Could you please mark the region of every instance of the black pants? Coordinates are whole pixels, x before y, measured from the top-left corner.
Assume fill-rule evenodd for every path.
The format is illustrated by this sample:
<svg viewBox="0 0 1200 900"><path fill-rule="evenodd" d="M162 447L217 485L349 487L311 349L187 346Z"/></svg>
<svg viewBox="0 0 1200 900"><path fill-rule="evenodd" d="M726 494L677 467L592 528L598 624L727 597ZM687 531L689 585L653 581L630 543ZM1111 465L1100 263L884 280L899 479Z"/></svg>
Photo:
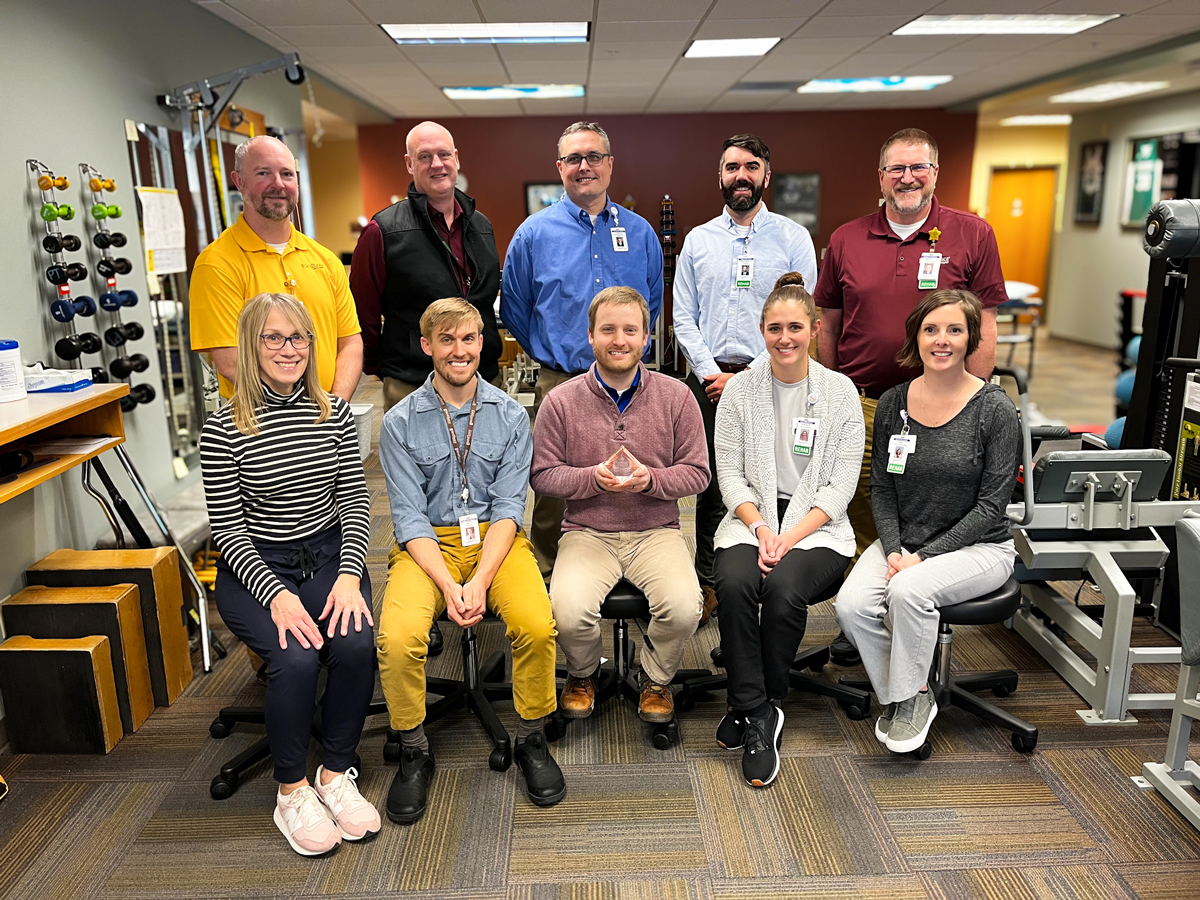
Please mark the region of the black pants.
<svg viewBox="0 0 1200 900"><path fill-rule="evenodd" d="M709 485L697 497L696 518L696 540L695 568L701 585L714 584L714 539L716 531L726 511L717 478L714 441L716 404L705 394L704 383L692 372L685 380L700 408L705 434L711 478Z"/></svg>
<svg viewBox="0 0 1200 900"><path fill-rule="evenodd" d="M277 628L268 608L263 607L221 559L215 585L216 603L223 620L232 632L267 663L268 679L265 703L265 720L276 780L286 785L306 778L306 763L315 711L320 663L329 668L322 708L323 764L330 771L343 772L353 764L374 686L374 636L364 619L361 632L356 632L352 621L344 638L338 629L332 639L327 636L329 619L317 623L325 642L320 650L304 649L289 631L286 651L280 648ZM290 591L296 594L315 622L321 613L338 574L342 531L336 526L297 543L255 543L261 558ZM361 577L361 592L369 605L372 587L365 568Z"/></svg>
<svg viewBox="0 0 1200 900"><path fill-rule="evenodd" d="M764 577L758 566L758 546L740 544L718 551L715 566L718 615L723 659L728 677L727 701L735 711L750 711L767 700L780 701L788 694L790 669L805 632L808 602L840 577L851 559L827 548L793 549Z"/></svg>

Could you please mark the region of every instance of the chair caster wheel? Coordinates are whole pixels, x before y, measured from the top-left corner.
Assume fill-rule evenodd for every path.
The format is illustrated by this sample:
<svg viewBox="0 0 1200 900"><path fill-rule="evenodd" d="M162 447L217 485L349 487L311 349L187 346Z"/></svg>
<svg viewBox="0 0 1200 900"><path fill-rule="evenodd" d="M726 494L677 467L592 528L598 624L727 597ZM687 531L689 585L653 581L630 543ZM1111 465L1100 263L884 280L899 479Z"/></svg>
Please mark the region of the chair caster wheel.
<svg viewBox="0 0 1200 900"><path fill-rule="evenodd" d="M545 734L548 742L552 743L556 742L564 737L568 727L569 721L557 712L548 719L545 729Z"/></svg>
<svg viewBox="0 0 1200 900"><path fill-rule="evenodd" d="M992 688L992 692L996 697L1001 698L1007 697L1010 693L1009 689L1006 685L998 684Z"/></svg>
<svg viewBox="0 0 1200 900"><path fill-rule="evenodd" d="M662 751L668 750L671 745L670 737L664 732L656 730L652 736L652 744L655 749Z"/></svg>
<svg viewBox="0 0 1200 900"><path fill-rule="evenodd" d="M402 754L402 743L399 731L389 728L383 748L383 757L386 762L393 763L399 762Z"/></svg>
<svg viewBox="0 0 1200 900"><path fill-rule="evenodd" d="M210 734L213 739L225 739L230 733L230 726L219 718L213 721L210 726Z"/></svg>
<svg viewBox="0 0 1200 900"><path fill-rule="evenodd" d="M680 710L686 713L692 711L695 707L696 701L695 696L690 693L688 693L680 697L676 697L676 702Z"/></svg>
<svg viewBox="0 0 1200 900"><path fill-rule="evenodd" d="M651 742L655 749L662 751L669 749L673 743L678 742L679 736L678 723L675 719L669 722L652 726L652 731Z"/></svg>
<svg viewBox="0 0 1200 900"><path fill-rule="evenodd" d="M819 673L823 671L825 664L823 663L819 664L815 663L808 666L809 671L813 673Z"/></svg>
<svg viewBox="0 0 1200 900"><path fill-rule="evenodd" d="M846 714L848 719L855 721L861 720L865 718L868 710L854 703L844 702L840 702Z"/></svg>
<svg viewBox="0 0 1200 900"><path fill-rule="evenodd" d="M927 739L922 745L912 752L912 755L915 759L923 761L928 759L932 753L932 747L930 742Z"/></svg>
<svg viewBox="0 0 1200 900"><path fill-rule="evenodd" d="M511 749L507 746L497 747L490 753L488 761L489 766L493 771L504 772L511 766L512 760L512 756Z"/></svg>
<svg viewBox="0 0 1200 900"><path fill-rule="evenodd" d="M1015 751L1022 753L1028 753L1033 751L1037 744L1038 739L1036 735L1031 738L1014 732L1011 737L1011 743Z"/></svg>
<svg viewBox="0 0 1200 900"><path fill-rule="evenodd" d="M710 658L715 666L723 668L723 655L722 648L718 646L711 649L710 652Z"/></svg>
<svg viewBox="0 0 1200 900"><path fill-rule="evenodd" d="M223 775L219 774L212 780L210 787L210 796L215 800L224 800L229 798L236 790L238 783L236 776L231 776L227 779Z"/></svg>

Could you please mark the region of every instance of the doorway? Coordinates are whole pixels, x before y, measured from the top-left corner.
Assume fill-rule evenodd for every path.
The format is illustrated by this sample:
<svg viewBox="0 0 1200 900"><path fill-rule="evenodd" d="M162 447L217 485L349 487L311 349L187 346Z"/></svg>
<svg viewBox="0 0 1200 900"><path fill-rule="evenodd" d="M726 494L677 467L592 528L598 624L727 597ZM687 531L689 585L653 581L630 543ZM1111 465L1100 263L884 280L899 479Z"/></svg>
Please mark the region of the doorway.
<svg viewBox="0 0 1200 900"><path fill-rule="evenodd" d="M1039 287L1044 302L1043 315L1049 302L1047 294L1049 247L1053 229L1057 167L993 169L990 187L987 218L996 235L1003 273L1006 280L1022 281Z"/></svg>

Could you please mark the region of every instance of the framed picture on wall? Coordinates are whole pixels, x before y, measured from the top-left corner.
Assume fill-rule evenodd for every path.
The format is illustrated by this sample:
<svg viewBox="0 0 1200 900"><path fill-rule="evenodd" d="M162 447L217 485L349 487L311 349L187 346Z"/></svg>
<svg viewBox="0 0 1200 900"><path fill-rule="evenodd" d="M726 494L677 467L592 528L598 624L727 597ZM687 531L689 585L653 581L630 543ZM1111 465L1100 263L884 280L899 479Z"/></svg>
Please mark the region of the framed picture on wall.
<svg viewBox="0 0 1200 900"><path fill-rule="evenodd" d="M814 238L818 230L820 195L820 173L772 173L771 186L773 194L773 211L789 218L808 229Z"/></svg>
<svg viewBox="0 0 1200 900"><path fill-rule="evenodd" d="M1131 139L1128 146L1121 224L1125 226L1140 226L1152 206L1159 200L1162 181L1163 165L1159 138Z"/></svg>
<svg viewBox="0 0 1200 900"><path fill-rule="evenodd" d="M1081 145L1078 193L1074 221L1078 223L1100 223L1101 217L1108 148L1108 141L1093 141Z"/></svg>
<svg viewBox="0 0 1200 900"><path fill-rule="evenodd" d="M526 183L525 187L527 211L527 215L531 215L554 204L563 196L563 187L561 182L554 183Z"/></svg>

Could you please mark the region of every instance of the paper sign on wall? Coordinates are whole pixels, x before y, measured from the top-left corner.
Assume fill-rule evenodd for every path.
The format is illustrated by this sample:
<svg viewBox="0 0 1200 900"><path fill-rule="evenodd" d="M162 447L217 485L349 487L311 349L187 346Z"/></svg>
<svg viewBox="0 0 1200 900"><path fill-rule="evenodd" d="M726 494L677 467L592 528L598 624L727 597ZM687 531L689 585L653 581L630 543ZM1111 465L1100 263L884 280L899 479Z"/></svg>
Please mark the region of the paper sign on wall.
<svg viewBox="0 0 1200 900"><path fill-rule="evenodd" d="M177 191L173 189L138 187L137 192L141 203L143 238L146 255L147 272L157 276L186 271L185 234L184 218Z"/></svg>

